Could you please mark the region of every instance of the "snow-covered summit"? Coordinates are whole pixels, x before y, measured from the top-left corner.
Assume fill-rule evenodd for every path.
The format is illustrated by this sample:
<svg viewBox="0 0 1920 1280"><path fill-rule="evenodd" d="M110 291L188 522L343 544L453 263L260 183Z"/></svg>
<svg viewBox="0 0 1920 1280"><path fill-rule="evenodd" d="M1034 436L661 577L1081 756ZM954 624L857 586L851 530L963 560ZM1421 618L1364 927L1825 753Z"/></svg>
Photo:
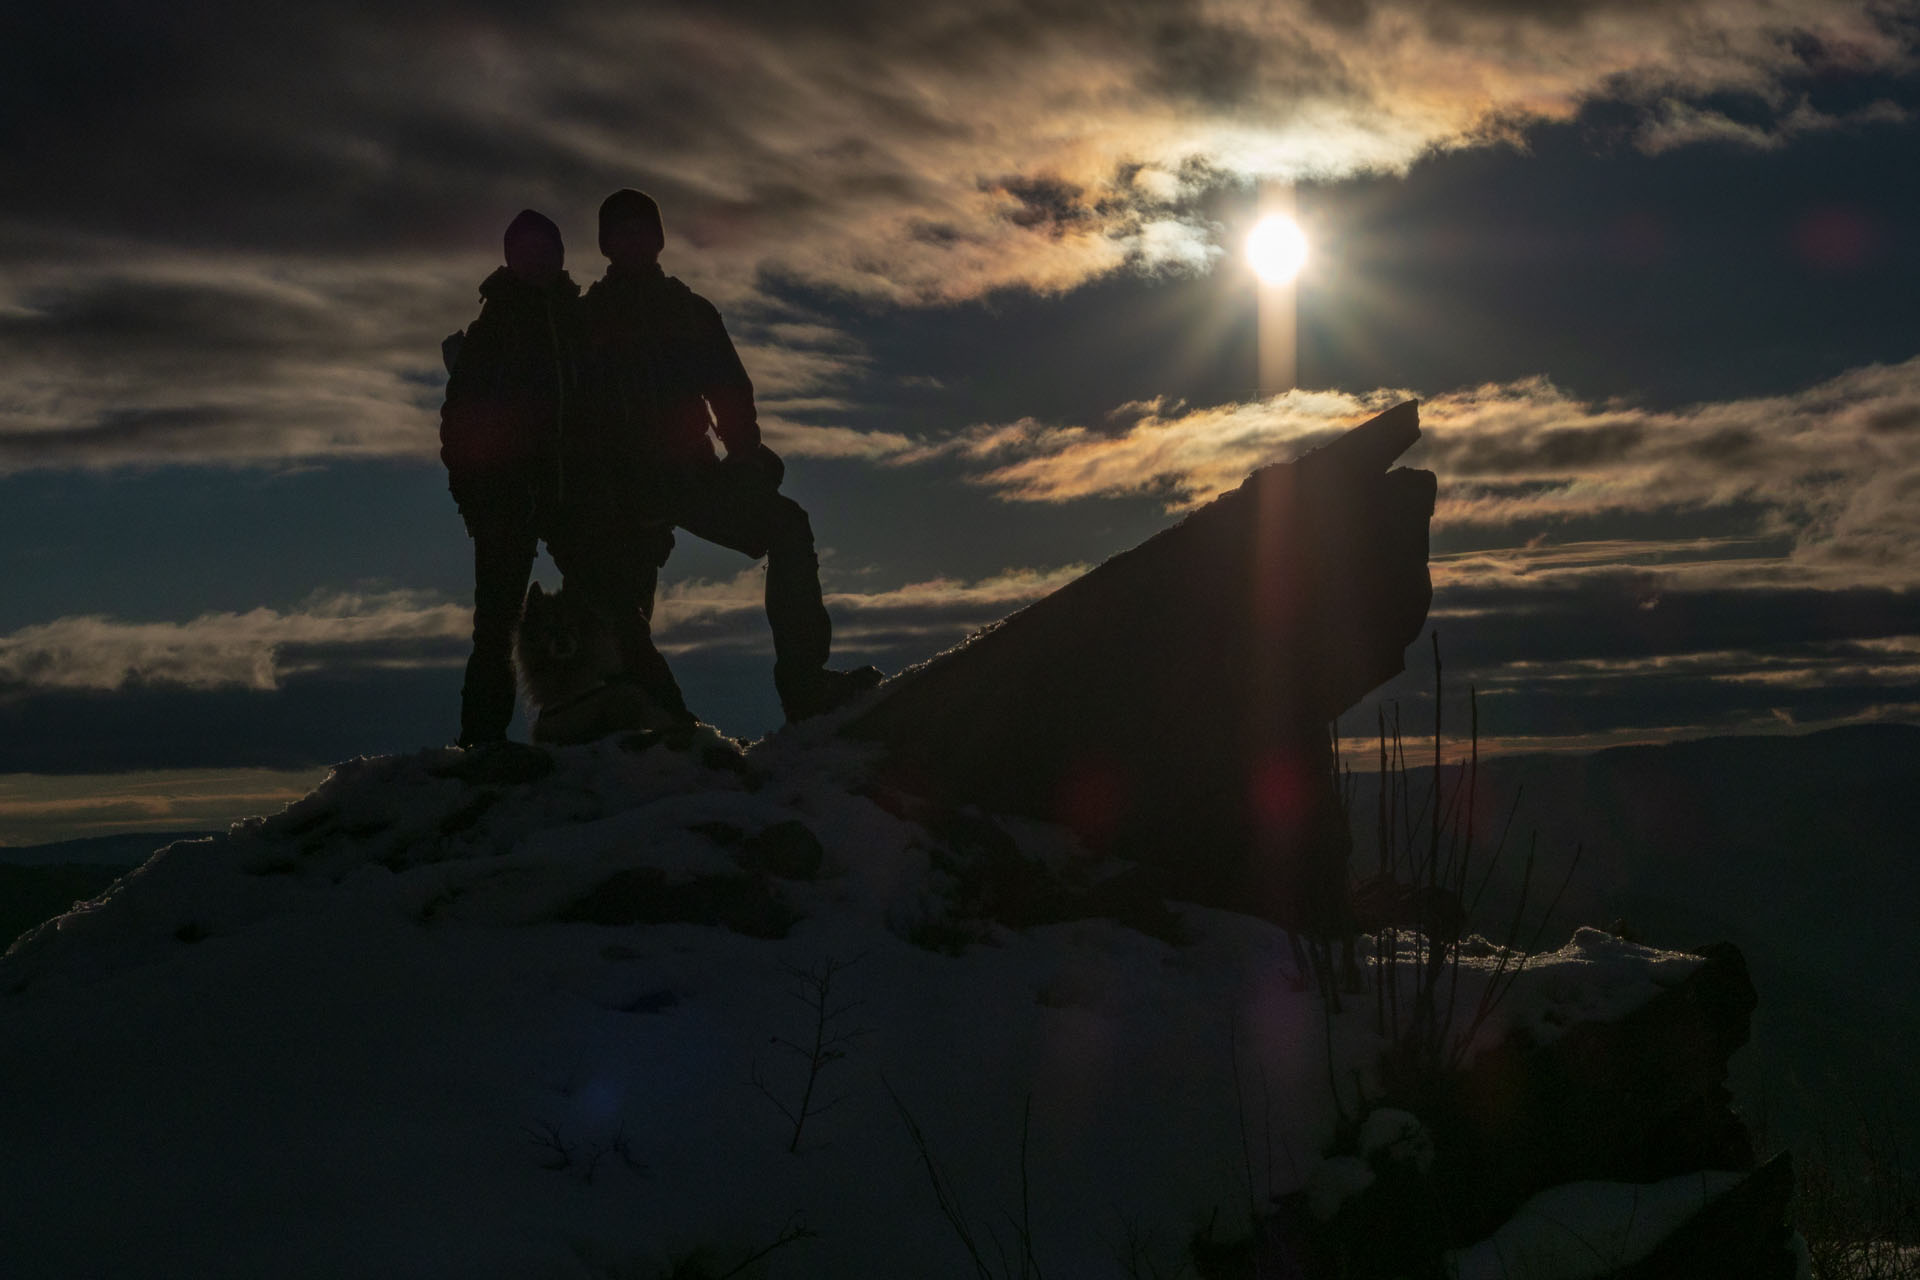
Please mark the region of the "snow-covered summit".
<svg viewBox="0 0 1920 1280"><path fill-rule="evenodd" d="M913 814L868 792L865 754L823 730L780 734L744 754L711 732L682 749L604 742L552 751L551 766L478 773L451 749L345 763L309 798L217 838L168 846L103 896L21 938L0 962L0 1135L0 1272L9 1275L659 1276L698 1254L714 1276L777 1244L749 1275L935 1277L976 1274L963 1234L989 1258L1033 1254L1050 1275L1172 1274L1197 1234L1224 1244L1248 1233L1249 1207L1305 1186L1339 1127L1329 1080L1366 1072L1381 1046L1368 1001L1327 1020L1277 926L1231 911L1134 900L1125 867L1090 857L1060 828L963 811ZM1700 963L1587 931L1529 967L1487 1036L1524 1024L1538 1035L1640 1006Z"/></svg>

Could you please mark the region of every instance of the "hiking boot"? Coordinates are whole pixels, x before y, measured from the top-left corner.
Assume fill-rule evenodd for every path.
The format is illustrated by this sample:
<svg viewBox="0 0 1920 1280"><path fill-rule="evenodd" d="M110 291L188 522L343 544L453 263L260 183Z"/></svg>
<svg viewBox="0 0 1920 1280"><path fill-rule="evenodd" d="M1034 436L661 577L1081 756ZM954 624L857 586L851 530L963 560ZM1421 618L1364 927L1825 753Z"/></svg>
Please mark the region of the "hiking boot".
<svg viewBox="0 0 1920 1280"><path fill-rule="evenodd" d="M776 669L776 685L787 721L791 723L834 710L877 686L884 677L879 668L870 665L851 670L818 669L798 676L784 674Z"/></svg>

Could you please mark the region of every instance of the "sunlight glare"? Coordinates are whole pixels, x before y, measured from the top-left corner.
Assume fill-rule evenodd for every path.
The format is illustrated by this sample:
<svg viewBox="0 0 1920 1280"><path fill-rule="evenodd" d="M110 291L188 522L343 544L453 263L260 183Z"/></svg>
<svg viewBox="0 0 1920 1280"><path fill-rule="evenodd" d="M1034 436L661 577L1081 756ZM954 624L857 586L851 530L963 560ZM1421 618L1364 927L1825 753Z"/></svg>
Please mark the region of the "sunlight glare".
<svg viewBox="0 0 1920 1280"><path fill-rule="evenodd" d="M1273 215L1260 219L1246 240L1246 252L1251 267L1264 283L1274 285L1290 283L1305 265L1308 249L1303 232L1293 219L1284 215Z"/></svg>

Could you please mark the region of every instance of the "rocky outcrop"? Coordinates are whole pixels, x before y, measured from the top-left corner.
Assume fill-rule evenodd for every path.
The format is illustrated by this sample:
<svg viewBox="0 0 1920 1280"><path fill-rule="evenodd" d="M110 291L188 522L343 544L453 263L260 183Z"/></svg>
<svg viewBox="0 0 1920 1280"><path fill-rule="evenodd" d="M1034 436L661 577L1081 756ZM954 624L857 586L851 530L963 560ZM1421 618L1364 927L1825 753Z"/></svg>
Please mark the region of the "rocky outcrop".
<svg viewBox="0 0 1920 1280"><path fill-rule="evenodd" d="M1520 1034L1478 1057L1424 1113L1442 1155L1437 1180L1449 1220L1467 1243L1491 1232L1531 1194L1546 1187L1580 1181L1647 1183L1698 1170L1745 1170L1754 1167L1754 1151L1726 1087L1729 1058L1747 1039L1757 998L1739 949L1721 943L1701 950L1706 962L1687 979L1617 1021L1581 1023L1543 1046Z"/></svg>
<svg viewBox="0 0 1920 1280"><path fill-rule="evenodd" d="M1387 1094L1327 1164L1359 1190L1334 1206L1315 1202L1311 1188L1284 1197L1264 1225L1253 1256L1273 1275L1372 1277L1427 1273L1436 1258L1486 1252L1489 1240L1517 1275L1605 1275L1617 1280L1786 1280L1796 1274L1789 1211L1794 1173L1785 1154L1757 1167L1749 1134L1732 1111L1726 1086L1729 1058L1747 1039L1757 999L1739 950L1720 943L1699 952L1705 961L1691 974L1623 1017L1577 1023L1543 1043L1520 1029L1458 1071L1386 1080ZM1400 1116L1418 1134L1413 1160L1364 1137L1373 1120ZM1586 1221L1566 1223L1549 1201L1585 1205ZM1610 1198L1627 1206L1616 1221L1592 1208ZM1569 1271L1555 1255L1597 1250ZM1696 1208L1671 1209L1675 1189L1689 1193ZM1637 1237L1639 1248L1617 1257Z"/></svg>
<svg viewBox="0 0 1920 1280"><path fill-rule="evenodd" d="M1262 468L1230 493L946 654L895 679L843 732L886 746L880 782L930 800L1062 822L1093 850L1152 867L1168 894L1297 923L1329 923L1344 915L1344 870L1313 854L1330 842L1327 723L1403 667L1404 651L1424 623L1432 592L1426 562L1436 483L1431 472L1388 468L1419 436L1417 405L1408 401L1293 462Z"/></svg>
<svg viewBox="0 0 1920 1280"><path fill-rule="evenodd" d="M1747 1175L1739 1184L1723 1193L1646 1257L1619 1272L1614 1280L1667 1280L1672 1277L1688 1277L1692 1280L1792 1280L1800 1274L1793 1246L1789 1212L1795 1186L1791 1156L1784 1151Z"/></svg>

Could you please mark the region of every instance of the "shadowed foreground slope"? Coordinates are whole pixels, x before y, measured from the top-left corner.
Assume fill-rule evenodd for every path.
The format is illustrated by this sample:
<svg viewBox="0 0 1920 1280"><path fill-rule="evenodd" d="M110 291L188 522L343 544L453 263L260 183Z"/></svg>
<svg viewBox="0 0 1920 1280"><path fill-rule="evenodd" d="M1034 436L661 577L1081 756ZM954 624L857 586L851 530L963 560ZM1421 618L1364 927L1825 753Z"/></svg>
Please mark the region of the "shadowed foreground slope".
<svg viewBox="0 0 1920 1280"><path fill-rule="evenodd" d="M1052 827L982 816L927 825L890 815L866 795L859 753L825 726L763 742L743 760L710 735L687 751L604 742L555 750L545 773L515 781L467 779L452 749L351 762L283 814L161 851L103 898L24 937L0 961L0 1275L37 1278L99 1276L715 1277L802 1225L759 1274L770 1280L977 1275L931 1183L929 1157L976 1234L1026 1220L1042 1274L1097 1279L1177 1271L1205 1251L1246 1260L1251 1208L1304 1188L1338 1207L1353 1163L1324 1160L1341 1126L1326 1081L1368 1079L1380 1047L1369 1001L1326 1019L1277 926L1246 915L1174 902L1122 924L1101 891L1116 871ZM1531 966L1486 1039L1514 1031L1548 1044L1577 1026L1665 1006L1693 986L1700 961L1588 933ZM1651 1248L1737 1175L1657 1184L1640 1196L1621 1259ZM1536 1239L1548 1226L1515 1206L1505 1230ZM1462 974L1464 1001L1494 972L1486 956ZM811 1072L804 1050L823 1032L832 1055ZM1209 1280L1248 1274L1225 1263L1191 1272ZM1555 1169L1584 1169L1585 1152L1569 1147Z"/></svg>
<svg viewBox="0 0 1920 1280"><path fill-rule="evenodd" d="M1304 972L1280 919L1329 926L1347 887L1327 799L1325 721L1392 672L1425 614L1431 475L1385 469L1416 431L1407 405L1291 466L1268 469L1183 523L842 713L803 723L743 750L704 726L683 740L642 733L549 750L439 751L350 761L284 813L162 850L96 900L28 933L0 958L0 1275L713 1277L1194 1276L1199 1280L1440 1274L1503 1280L1651 1279L1681 1249L1699 1280L1783 1275L1782 1164L1755 1171L1721 1084L1752 1005L1738 956L1669 953L1591 930L1527 959L1479 940L1455 954L1463 1008L1500 995L1459 1039L1462 1073L1393 1107L1384 1008L1414 1003L1424 965L1356 940L1371 997L1345 1000ZM1717 1246L1713 1219L1763 1247L1755 1266Z"/></svg>

